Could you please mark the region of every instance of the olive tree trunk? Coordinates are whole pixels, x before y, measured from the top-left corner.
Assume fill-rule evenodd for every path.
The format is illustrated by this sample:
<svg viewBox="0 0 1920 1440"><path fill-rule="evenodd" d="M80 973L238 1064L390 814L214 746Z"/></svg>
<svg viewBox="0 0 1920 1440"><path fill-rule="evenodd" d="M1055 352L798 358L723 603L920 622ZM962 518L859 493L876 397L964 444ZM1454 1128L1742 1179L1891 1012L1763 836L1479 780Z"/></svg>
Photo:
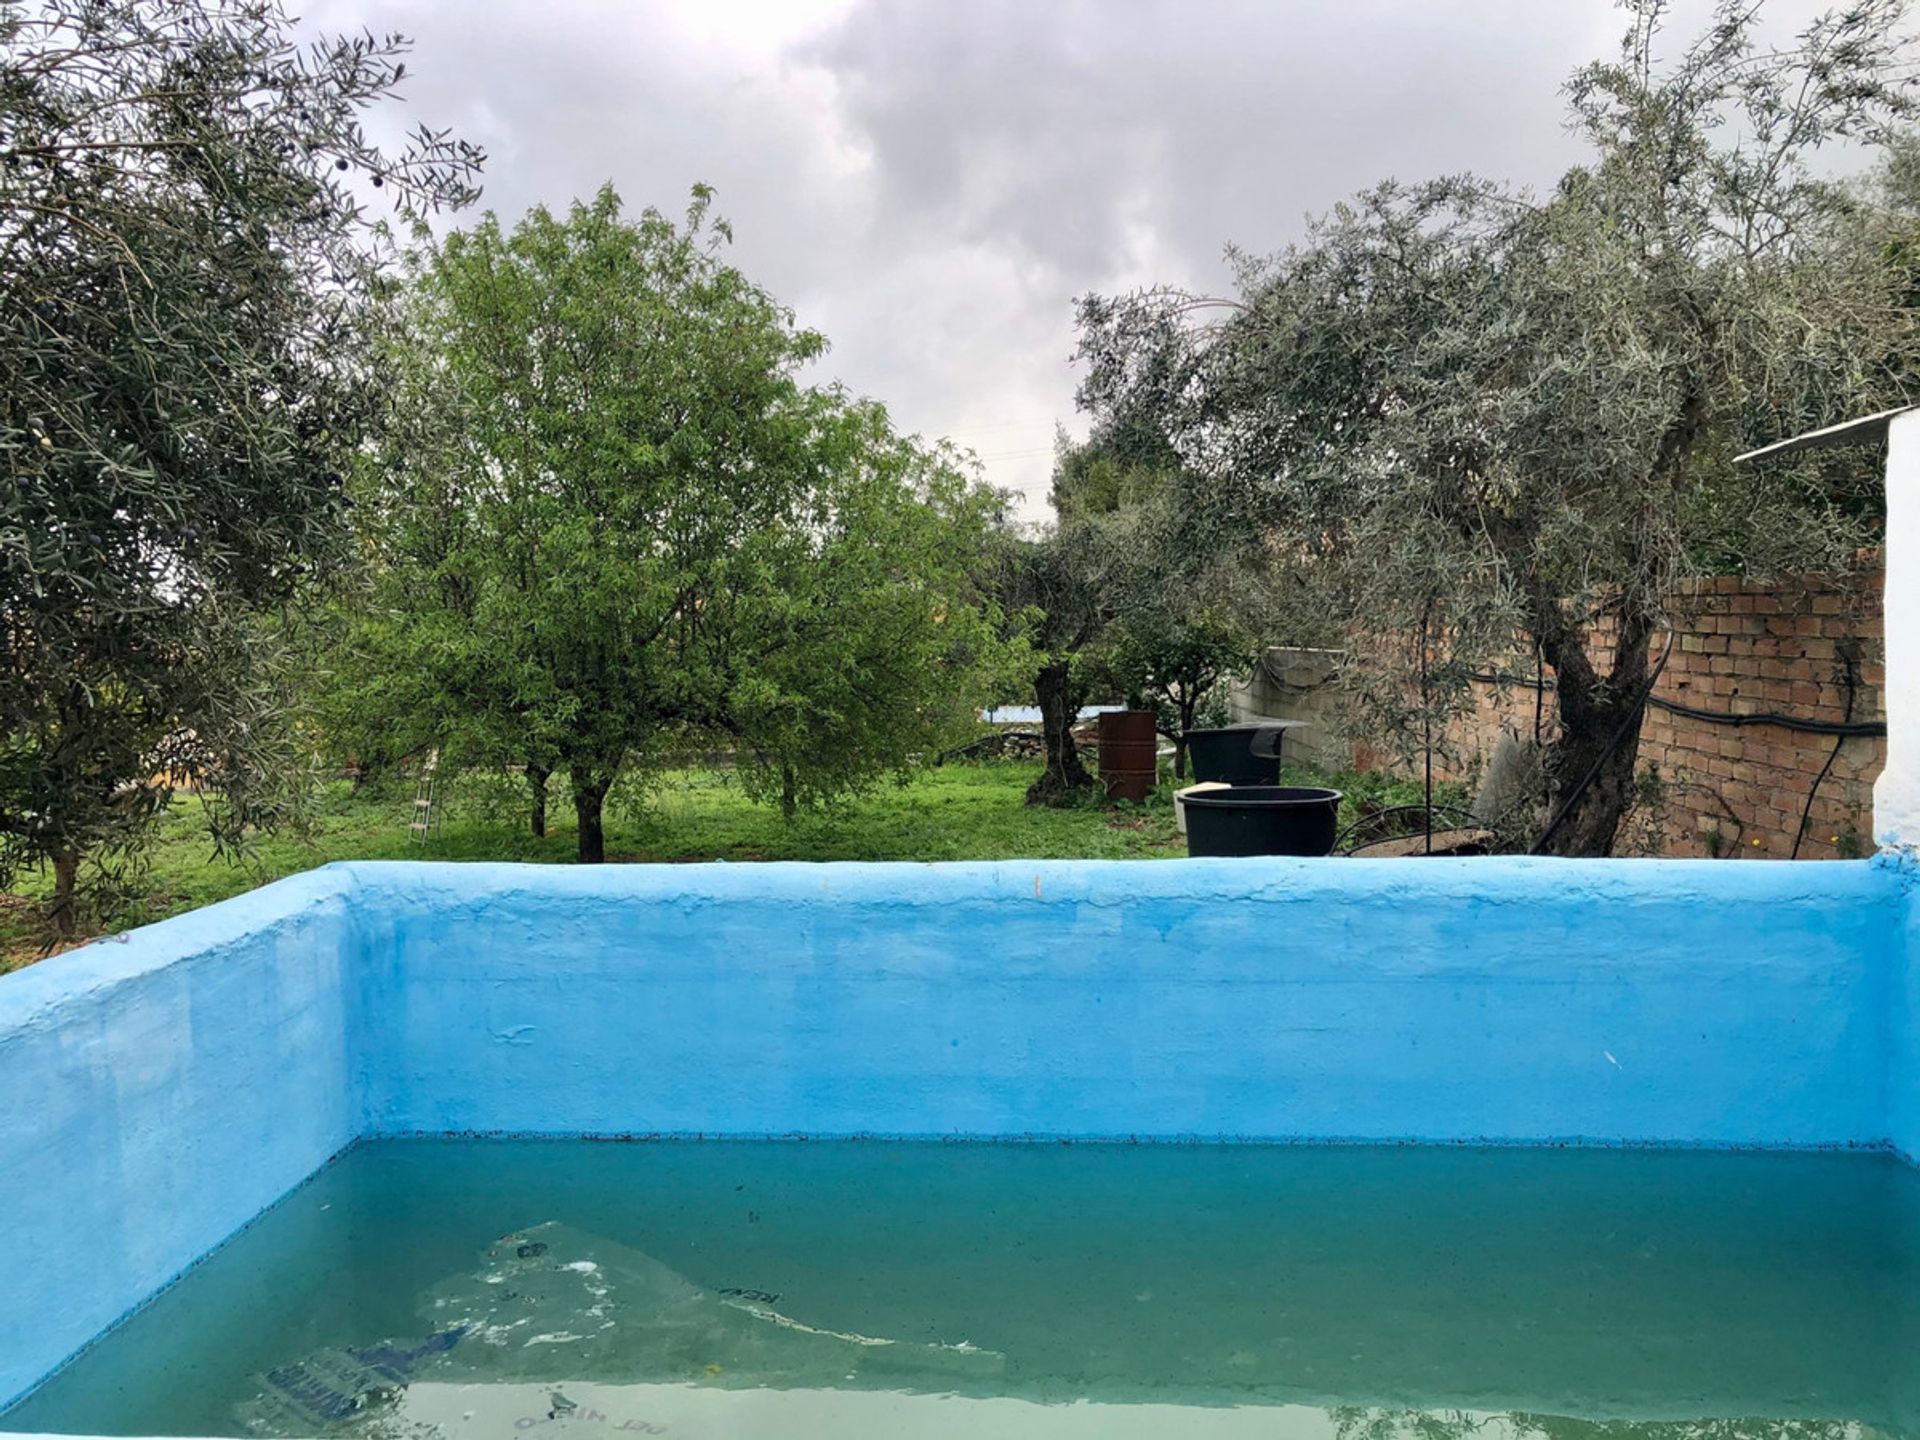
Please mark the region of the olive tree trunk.
<svg viewBox="0 0 1920 1440"><path fill-rule="evenodd" d="M1056 806L1067 803L1076 793L1092 788L1094 780L1079 758L1072 731L1081 699L1072 678L1070 662L1064 659L1050 663L1036 673L1035 692L1040 711L1046 764L1040 777L1028 788L1026 804Z"/></svg>
<svg viewBox="0 0 1920 1440"><path fill-rule="evenodd" d="M1544 658L1556 674L1555 696L1560 735L1543 756L1554 804L1537 847L1544 853L1567 856L1601 857L1612 854L1622 822L1634 802L1636 771L1646 695L1652 677L1648 645L1653 625L1645 616L1628 616L1621 621L1612 667L1603 675L1591 661L1586 630L1568 623L1557 605L1536 631Z"/></svg>

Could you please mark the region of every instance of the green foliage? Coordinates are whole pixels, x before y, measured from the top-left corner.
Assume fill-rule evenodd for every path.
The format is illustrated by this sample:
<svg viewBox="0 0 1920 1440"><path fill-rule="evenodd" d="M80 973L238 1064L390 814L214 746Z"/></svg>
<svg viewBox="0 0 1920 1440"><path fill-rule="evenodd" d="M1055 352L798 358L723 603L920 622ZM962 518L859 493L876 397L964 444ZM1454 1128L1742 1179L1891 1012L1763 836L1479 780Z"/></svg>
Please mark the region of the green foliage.
<svg viewBox="0 0 1920 1440"><path fill-rule="evenodd" d="M1184 776L1185 734L1196 726L1209 702L1218 702L1224 682L1245 678L1250 669L1257 642L1235 621L1191 595L1168 595L1167 602L1130 609L1116 622L1108 639L1107 664L1130 704L1138 701L1155 711L1161 731L1176 738L1176 776Z"/></svg>
<svg viewBox="0 0 1920 1440"><path fill-rule="evenodd" d="M1148 503L1165 491L1180 463L1177 456L1159 431L1147 423L1112 419L1101 425L1085 444L1075 445L1062 433L1056 437L1056 462L1050 490L1051 505L1062 520L1075 520L1110 514Z"/></svg>
<svg viewBox="0 0 1920 1440"><path fill-rule="evenodd" d="M364 137L357 117L401 80L403 41L362 37L295 46L279 6L245 0L79 0L31 5L0 2L0 884L24 868L50 863L57 875L52 918L71 930L84 882L101 902L136 879L143 845L176 782L189 779L222 797L203 816L220 842L281 812L292 745L285 726L290 689L269 617L307 576L338 566L346 551L341 471L379 403L365 360L367 303L378 280L353 186L366 181L418 211L467 199L478 152L424 131L401 153L384 153Z"/></svg>
<svg viewBox="0 0 1920 1440"><path fill-rule="evenodd" d="M1028 798L1035 804L1066 804L1093 786L1069 733L1075 713L1093 695L1121 697L1158 713L1161 729L1176 737L1176 773L1184 776L1185 735L1206 707L1224 708L1223 682L1247 673L1256 649L1254 626L1271 619L1275 594L1268 566L1245 546L1222 546L1181 502L1186 482L1170 444L1147 419L1108 417L1083 445L1059 440L1052 492L1058 523L1039 538L1007 537L1002 546L996 591L1009 612L1025 617L1037 660L1031 684L1041 715L1049 762Z"/></svg>
<svg viewBox="0 0 1920 1440"><path fill-rule="evenodd" d="M1395 741L1430 736L1467 702L1472 671L1536 646L1557 677L1558 736L1546 764L1568 812L1554 849L1605 854L1632 797L1640 702L1666 593L1699 567L1842 569L1872 530L1860 498L1877 462L1868 454L1735 469L1731 456L1780 436L1908 399L1916 337L1910 302L1912 210L1897 208L1898 170L1877 195L1825 178L1821 146L1883 147L1914 109L1903 0L1853 0L1777 51L1757 38L1758 4L1727 0L1699 40L1664 59L1660 0L1636 0L1620 60L1583 67L1568 86L1574 124L1591 156L1542 197L1470 177L1377 186L1322 219L1306 242L1267 259L1237 256L1238 295L1222 301L1165 292L1083 302L1084 399L1100 418L1158 424L1182 459L1182 508L1289 570L1326 613L1353 627L1349 681Z"/></svg>
<svg viewBox="0 0 1920 1440"><path fill-rule="evenodd" d="M727 233L698 189L684 226L650 210L629 221L610 188L560 218L536 208L509 232L494 219L414 252L388 355L409 421L367 465L357 491L372 573L369 617L351 625L327 711L356 742L383 732L407 747L440 746L449 761L568 772L583 859L601 859L600 808L618 776L701 734L737 751L746 793L795 810L902 773L969 731L1007 649L972 584L1000 498L973 482L948 454L894 434L880 406L797 380L825 343L717 253Z"/></svg>
<svg viewBox="0 0 1920 1440"><path fill-rule="evenodd" d="M1185 736L1206 709L1224 713L1224 685L1249 673L1258 647L1254 626L1270 620L1271 591L1258 583L1262 567L1244 546L1221 546L1180 504L1186 484L1170 446L1143 422L1101 424L1083 446L1061 445L1052 495L1061 515L1060 536L1072 539L1085 556L1076 569L1091 579L1089 593L1098 599L1099 628L1084 639L1077 671L1082 690L1103 689L1137 707L1154 709L1162 731L1176 739L1175 775L1185 776Z"/></svg>

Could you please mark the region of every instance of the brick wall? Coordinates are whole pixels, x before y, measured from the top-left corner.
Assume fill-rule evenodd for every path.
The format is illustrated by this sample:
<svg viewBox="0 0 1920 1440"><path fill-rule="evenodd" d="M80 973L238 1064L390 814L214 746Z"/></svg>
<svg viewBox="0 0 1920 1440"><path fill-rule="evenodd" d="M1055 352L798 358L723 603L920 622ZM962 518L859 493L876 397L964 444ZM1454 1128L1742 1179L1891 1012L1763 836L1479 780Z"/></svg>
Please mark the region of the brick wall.
<svg viewBox="0 0 1920 1440"><path fill-rule="evenodd" d="M1884 737L1839 738L1760 719L1737 725L1694 716L1671 707L1739 716L1776 716L1814 722L1883 722L1881 573L1876 569L1845 577L1805 576L1764 584L1737 577L1710 578L1669 599L1675 642L1646 716L1639 754L1640 767L1659 777L1649 804L1629 827L1628 848L1666 856L1792 856L1809 792L1825 768L1800 842L1799 858L1842 858L1872 851L1872 785L1885 760ZM1502 728L1530 737L1534 729L1533 691L1511 686L1505 692L1482 686L1478 715L1452 735L1465 769L1486 756Z"/></svg>
<svg viewBox="0 0 1920 1440"><path fill-rule="evenodd" d="M1643 727L1639 761L1659 782L1622 837L1622 852L1688 856L1792 856L1808 794L1828 761L1799 846L1799 858L1837 858L1872 852L1872 786L1885 760L1883 737L1836 738L1771 722L1728 724L1681 713L1669 706L1736 716L1776 715L1814 722L1883 722L1881 573L1871 568L1845 578L1810 576L1763 584L1736 577L1711 578L1668 600L1676 638ZM1528 739L1534 734L1536 690L1523 683L1476 685L1475 711L1449 729L1435 771L1447 779L1475 777L1503 731ZM1237 719L1263 714L1320 721L1283 687L1244 687L1236 702ZM1329 728L1322 748L1358 769L1388 763L1359 737L1339 737ZM1266 668L1292 675L1298 658L1326 652L1272 651ZM1541 710L1549 735L1555 710L1550 694Z"/></svg>
<svg viewBox="0 0 1920 1440"><path fill-rule="evenodd" d="M1654 698L1700 709L1741 714L1770 712L1812 721L1883 721L1881 574L1876 571L1838 580L1815 577L1765 587L1735 578L1710 579L1673 603L1678 640ZM1655 765L1666 784L1665 854L1732 854L1784 857L1792 853L1807 795L1830 758L1799 847L1802 858L1868 853L1872 848L1872 783L1885 761L1884 737L1837 738L1764 723L1729 728L1653 707L1643 732L1642 761Z"/></svg>

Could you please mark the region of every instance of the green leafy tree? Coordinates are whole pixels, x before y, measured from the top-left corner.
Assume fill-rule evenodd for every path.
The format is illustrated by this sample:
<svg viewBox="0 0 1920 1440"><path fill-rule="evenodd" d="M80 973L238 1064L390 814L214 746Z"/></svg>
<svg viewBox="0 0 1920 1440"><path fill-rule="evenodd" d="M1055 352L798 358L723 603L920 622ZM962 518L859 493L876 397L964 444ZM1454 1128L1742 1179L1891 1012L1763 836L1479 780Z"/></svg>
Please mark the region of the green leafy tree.
<svg viewBox="0 0 1920 1440"><path fill-rule="evenodd" d="M1175 778L1186 777L1187 735L1208 706L1221 704L1223 683L1248 673L1257 644L1252 626L1275 622L1272 586L1253 583L1260 569L1243 546L1221 546L1205 524L1196 525L1181 501L1184 490L1177 453L1149 421L1121 419L1100 423L1084 444L1061 443L1052 490L1053 504L1066 521L1096 533L1107 619L1081 670L1141 708L1154 709L1160 730L1174 741Z"/></svg>
<svg viewBox="0 0 1920 1440"><path fill-rule="evenodd" d="M1252 636L1229 616L1185 594L1173 595L1162 589L1159 601L1130 608L1112 627L1107 643L1107 664L1124 693L1155 711L1159 729L1174 741L1174 777L1185 779L1189 735L1209 707L1220 700L1224 683L1248 675L1256 643Z"/></svg>
<svg viewBox="0 0 1920 1440"><path fill-rule="evenodd" d="M1122 414L1105 416L1084 443L1073 443L1062 428L1056 434L1056 457L1048 498L1061 519L1084 519L1121 512L1165 495L1180 464L1178 455L1150 419L1139 419Z"/></svg>
<svg viewBox="0 0 1920 1440"><path fill-rule="evenodd" d="M1700 38L1664 59L1660 0L1635 0L1620 59L1583 67L1568 86L1574 125L1592 154L1542 197L1473 178L1382 185L1335 209L1304 242L1268 259L1237 257L1238 294L1223 300L1161 292L1083 302L1084 399L1099 415L1150 416L1181 454L1185 505L1287 565L1355 635L1361 685L1423 685L1423 705L1459 699L1475 663L1536 646L1557 682L1555 737L1545 761L1560 817L1538 843L1559 853L1606 854L1632 796L1642 705L1667 622L1662 598L1703 566L1843 568L1870 531L1859 498L1872 462L1830 457L1756 469L1729 464L1741 449L1906 399L1915 339L1908 266L1889 262L1888 241L1913 235L1911 219L1884 217L1864 190L1835 183L1821 148L1836 142L1864 154L1889 143L1914 106L1902 0L1852 0L1779 49L1759 36L1760 4L1728 0ZM1419 634L1399 667L1368 635Z"/></svg>
<svg viewBox="0 0 1920 1440"><path fill-rule="evenodd" d="M349 710L371 719L397 699L450 763L522 763L531 781L539 829L547 771L565 772L583 862L604 859L603 805L618 777L646 772L689 738L716 737L734 748L746 791L794 810L901 773L971 730L1002 646L974 583L998 500L945 454L894 434L881 407L796 378L825 343L718 254L729 233L699 188L684 226L650 210L629 221L610 187L561 218L536 208L509 232L493 218L415 253L391 354L415 422L369 465L362 490L374 599L343 650Z"/></svg>
<svg viewBox="0 0 1920 1440"><path fill-rule="evenodd" d="M378 409L364 360L368 302L378 280L357 195L373 186L418 210L467 200L478 152L425 131L395 154L367 140L358 118L402 79L401 39L360 37L295 45L280 7L255 0L7 0L0 4L0 886L25 867L52 866L54 924L71 934L84 888L103 900L138 871L144 838L179 783L208 789L217 842L277 813L282 788L272 783L294 754L284 726L289 689L267 617L305 578L342 560L347 536L340 471Z"/></svg>

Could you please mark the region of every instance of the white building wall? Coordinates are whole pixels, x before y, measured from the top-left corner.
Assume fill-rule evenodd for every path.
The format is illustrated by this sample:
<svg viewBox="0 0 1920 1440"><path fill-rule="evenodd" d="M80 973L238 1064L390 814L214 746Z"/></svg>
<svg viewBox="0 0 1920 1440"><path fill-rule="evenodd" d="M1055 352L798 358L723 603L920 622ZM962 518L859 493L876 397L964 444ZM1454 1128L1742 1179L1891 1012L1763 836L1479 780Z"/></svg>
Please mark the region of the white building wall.
<svg viewBox="0 0 1920 1440"><path fill-rule="evenodd" d="M1920 846L1920 409L1893 417L1887 436L1885 563L1885 707L1888 729L1886 765L1874 788L1874 832L1883 848Z"/></svg>

